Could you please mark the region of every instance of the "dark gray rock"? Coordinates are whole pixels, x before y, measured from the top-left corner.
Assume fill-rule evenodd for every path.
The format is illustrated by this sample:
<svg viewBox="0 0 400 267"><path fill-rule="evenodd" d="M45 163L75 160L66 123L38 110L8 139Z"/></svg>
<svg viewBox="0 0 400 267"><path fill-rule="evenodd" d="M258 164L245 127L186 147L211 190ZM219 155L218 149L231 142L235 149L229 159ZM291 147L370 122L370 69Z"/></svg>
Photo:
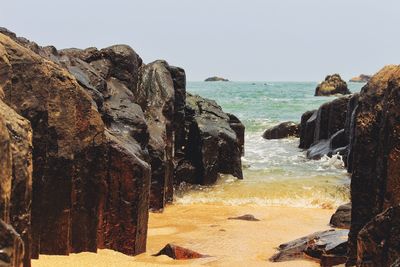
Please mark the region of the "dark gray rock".
<svg viewBox="0 0 400 267"><path fill-rule="evenodd" d="M299 124L289 121L290 122L285 122L281 123L278 125L266 130L263 134L263 138L268 139L280 139L290 137L299 137Z"/></svg>
<svg viewBox="0 0 400 267"><path fill-rule="evenodd" d="M330 220L330 224L332 227L348 229L350 228L351 220L351 203L349 203L339 206L335 213L332 216Z"/></svg>

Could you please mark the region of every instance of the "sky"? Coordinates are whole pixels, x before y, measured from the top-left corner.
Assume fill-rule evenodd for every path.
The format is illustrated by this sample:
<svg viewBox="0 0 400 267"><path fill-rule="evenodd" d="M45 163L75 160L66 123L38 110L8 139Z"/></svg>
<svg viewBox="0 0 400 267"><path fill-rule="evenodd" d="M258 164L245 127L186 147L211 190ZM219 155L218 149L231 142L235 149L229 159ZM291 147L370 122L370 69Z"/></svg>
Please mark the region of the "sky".
<svg viewBox="0 0 400 267"><path fill-rule="evenodd" d="M215 75L238 81L320 81L329 73L339 73L346 79L363 73L373 74L386 64L397 64L400 60L400 0L196 0L112 0L70 0L66 1L52 0L14 0L1 2L0 25L41 45L55 45L58 49L71 47L84 48L92 46L101 48L116 44L128 44L148 63L157 59L165 59L172 65L184 67L189 81L199 81Z"/></svg>

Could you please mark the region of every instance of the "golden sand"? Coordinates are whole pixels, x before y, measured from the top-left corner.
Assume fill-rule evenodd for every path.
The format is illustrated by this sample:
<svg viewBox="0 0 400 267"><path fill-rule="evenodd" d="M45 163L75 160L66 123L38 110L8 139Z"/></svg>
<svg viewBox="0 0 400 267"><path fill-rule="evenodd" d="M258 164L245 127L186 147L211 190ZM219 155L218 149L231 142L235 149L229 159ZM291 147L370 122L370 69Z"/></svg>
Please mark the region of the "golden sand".
<svg viewBox="0 0 400 267"><path fill-rule="evenodd" d="M275 248L280 244L311 233L316 231L328 229L329 218L334 211L326 209L304 208L245 206L207 205L203 204L193 204L189 205L169 205L163 213L150 213L147 252L136 257L132 257L110 250L99 250L97 254L93 253L81 253L68 256L49 256L41 255L39 260L32 260L33 267L83 267L158 266L178 265L183 266L300 266L320 266L317 262L303 260L279 263L272 263L267 260L276 252ZM194 260L175 261L165 256L151 257L168 243L173 243L213 257ZM251 221L229 220L226 218L238 216L245 214L251 214L262 221L255 222Z"/></svg>

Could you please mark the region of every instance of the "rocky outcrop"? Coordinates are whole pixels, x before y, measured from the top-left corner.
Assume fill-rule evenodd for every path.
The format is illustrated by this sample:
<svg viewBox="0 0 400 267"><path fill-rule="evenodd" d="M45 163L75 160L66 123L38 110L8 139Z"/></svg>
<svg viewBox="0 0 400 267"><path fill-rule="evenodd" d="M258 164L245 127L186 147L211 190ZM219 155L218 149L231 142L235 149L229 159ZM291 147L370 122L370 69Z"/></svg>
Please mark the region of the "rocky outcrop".
<svg viewBox="0 0 400 267"><path fill-rule="evenodd" d="M278 248L279 252L271 257L270 260L274 262L279 262L302 259L306 256L321 260L333 262L334 261L340 264L345 263L346 261L347 243L346 238L348 234L348 230L336 230L332 229L329 230L318 232L312 234L281 245ZM330 265L321 265L325 267Z"/></svg>
<svg viewBox="0 0 400 267"><path fill-rule="evenodd" d="M280 139L290 137L298 137L299 135L299 124L292 122L288 121L290 122L284 122L278 125L266 130L263 134L263 138L268 139Z"/></svg>
<svg viewBox="0 0 400 267"><path fill-rule="evenodd" d="M351 160L352 168L351 194L352 202L352 220L349 237L350 251L350 263L356 263L357 247L363 246L362 240L357 243L357 238L361 229L379 213L392 206L397 206L400 202L399 172L400 168L399 153L399 111L400 99L398 93L400 89L400 67L392 65L384 68L371 78L368 84L363 87L360 94L357 108L353 115L354 129L352 136ZM381 266L385 266L383 261Z"/></svg>
<svg viewBox="0 0 400 267"><path fill-rule="evenodd" d="M349 80L349 82L365 83L366 83L370 80L372 76L370 75L361 74L361 75L354 77Z"/></svg>
<svg viewBox="0 0 400 267"><path fill-rule="evenodd" d="M182 181L194 184L199 184L208 185L216 182L219 173L230 174L240 179L244 178L243 177L241 166L242 145L243 137L238 137L237 132L231 128L232 122L232 117L222 111L221 107L214 101L202 98L198 96L187 94L185 114L186 112L185 125L186 133L184 149L184 157L178 159L178 165L176 171L176 180L178 183ZM244 126L236 127L243 130Z"/></svg>
<svg viewBox="0 0 400 267"><path fill-rule="evenodd" d="M119 66L124 66L123 56L127 51L118 47L106 50L100 56L108 57L114 54L116 58L112 60L97 58L98 54L95 49L90 53L86 51L93 64L86 63L78 57L73 60L87 68L72 66L77 79L58 64L47 61L30 50L19 45L6 36L0 35L0 49L3 53L1 67L9 69L1 78L0 82L9 84L4 87L5 101L19 113L31 122L33 130L33 176L32 231L33 241L32 256L37 257L39 253L48 254L67 254L71 252L94 251L102 247L114 249L132 255L145 251L147 223L148 191L150 180L150 166L145 162L147 152L140 147L147 144L145 138L141 145L133 136L146 135L146 126L139 105L128 105L133 94L126 88L134 86L136 80L125 76L127 72L134 73L131 62L126 64L127 71L120 69L115 73L109 69L113 62ZM98 81L99 87L91 87L90 79ZM95 67L105 76L100 76L94 71ZM123 81L119 82L113 79L114 74ZM97 89L106 84L100 95ZM100 97L103 93L108 95L105 101ZM121 109L116 110L113 105L118 105ZM67 52L62 58L68 60ZM133 55L128 50L128 58Z"/></svg>
<svg viewBox="0 0 400 267"><path fill-rule="evenodd" d="M325 80L319 84L316 88L315 92L315 96L326 96L338 94L351 94L347 86L347 83L343 80L342 79L339 74L332 74L334 75L330 75L326 76Z"/></svg>
<svg viewBox="0 0 400 267"><path fill-rule="evenodd" d="M311 110L313 111L308 111L303 114L301 118L300 129L300 141L299 148L306 149L310 147L313 144L314 140L315 130L315 126L317 115L318 114L317 110Z"/></svg>
<svg viewBox="0 0 400 267"><path fill-rule="evenodd" d="M189 177L191 182L205 184L215 183L219 173L228 173L242 179L240 156L244 153L244 126L234 115L225 113L215 102L198 97L186 96L186 82L184 69L171 66L164 61L158 61L145 65L133 49L125 45L117 45L99 50L95 48L58 50L52 46L42 47L0 27L0 163L1 191L0 212L5 223L11 224L24 241L25 251L25 266L29 266L31 257L36 258L41 254L53 254L64 255L86 251L96 252L98 248L113 249L132 256L145 251L149 205L153 210L161 210L173 197L173 182L177 183Z"/></svg>
<svg viewBox="0 0 400 267"><path fill-rule="evenodd" d="M207 82L223 81L228 81L230 80L221 77L213 76L214 77L210 77L204 80Z"/></svg>

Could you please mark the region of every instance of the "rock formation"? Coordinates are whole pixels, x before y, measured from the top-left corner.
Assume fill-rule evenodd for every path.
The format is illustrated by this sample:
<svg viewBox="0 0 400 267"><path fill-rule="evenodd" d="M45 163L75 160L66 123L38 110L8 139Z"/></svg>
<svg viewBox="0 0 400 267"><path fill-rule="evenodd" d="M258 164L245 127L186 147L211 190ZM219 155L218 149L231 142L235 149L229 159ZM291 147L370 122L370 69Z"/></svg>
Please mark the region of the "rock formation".
<svg viewBox="0 0 400 267"><path fill-rule="evenodd" d="M117 45L99 50L95 48L58 50L52 46L42 47L5 29L0 27L0 156L1 198L0 205L1 219L16 229L15 244L5 243L7 247L20 247L18 236L22 237L25 249L24 267L30 266L30 257L36 258L41 254L53 254L66 255L83 251L95 251L99 248L108 248L132 255L144 252L146 248L148 209L162 210L167 202L172 201L174 183L183 181L182 171L193 171L193 183L209 184L215 182L219 173L229 173L242 179L241 156L244 151L244 127L234 115L225 113L215 102L190 95L187 102L185 73L183 69L171 66L166 61L157 61L146 65L131 47L124 45ZM18 249L15 258L20 258L24 253Z"/></svg>
<svg viewBox="0 0 400 267"><path fill-rule="evenodd" d="M371 78L369 82L363 87L360 93L348 97L346 101L342 98L324 105L316 112L306 112L302 118L300 147L305 148L311 144L310 135L314 135L313 144L308 152L312 154L314 148L319 150L321 155L328 153L327 145L345 146L341 152L346 160L347 169L351 174L351 216L347 207L339 209L337 213L332 217L331 224L346 227L351 217L349 237L348 265L369 266L393 266L400 255L400 248L397 236L400 231L398 207L400 203L400 172L400 140L400 113L399 109L400 103L400 66L393 65L385 67ZM337 123L329 124L327 106L333 106L340 107L341 112L335 114L338 118ZM319 143L315 143L320 137L324 138ZM330 134L339 129L334 135ZM346 111L342 110L347 105ZM325 147L322 142L326 143Z"/></svg>
<svg viewBox="0 0 400 267"><path fill-rule="evenodd" d="M361 74L361 75L354 77L349 80L351 82L366 83L370 80L372 76L370 75Z"/></svg>
<svg viewBox="0 0 400 267"><path fill-rule="evenodd" d="M213 76L214 77L210 77L204 80L207 82L223 81L228 81L230 80L221 77Z"/></svg>
<svg viewBox="0 0 400 267"><path fill-rule="evenodd" d="M299 124L292 122L288 121L290 122L285 122L281 123L278 125L266 130L263 134L263 138L268 139L280 139L290 137L299 137Z"/></svg>
<svg viewBox="0 0 400 267"><path fill-rule="evenodd" d="M347 203L342 205L338 207L336 211L332 216L329 223L332 227L340 228L349 229L351 224L351 203Z"/></svg>
<svg viewBox="0 0 400 267"><path fill-rule="evenodd" d="M348 94L352 93L349 90L345 81L343 81L339 74L332 74L334 75L330 75L326 76L325 80L318 85L315 91L315 96L326 96L338 94Z"/></svg>
<svg viewBox="0 0 400 267"><path fill-rule="evenodd" d="M208 255L204 255L189 249L179 246L172 244L168 244L156 254L152 256L158 256L165 255L173 259L178 260L184 260L202 258L209 257Z"/></svg>
<svg viewBox="0 0 400 267"><path fill-rule="evenodd" d="M230 174L240 179L244 178L243 177L241 166L241 157L243 150L244 131L239 129L244 129L243 126L237 127L238 121L234 120L236 127L231 128L232 123L232 117L222 111L221 107L214 101L202 98L198 96L187 94L185 111L186 115L185 120L185 126L186 132L184 148L183 150L184 156L178 159L178 164L176 170L176 182L182 181L194 184L210 185L216 182L219 173Z"/></svg>

